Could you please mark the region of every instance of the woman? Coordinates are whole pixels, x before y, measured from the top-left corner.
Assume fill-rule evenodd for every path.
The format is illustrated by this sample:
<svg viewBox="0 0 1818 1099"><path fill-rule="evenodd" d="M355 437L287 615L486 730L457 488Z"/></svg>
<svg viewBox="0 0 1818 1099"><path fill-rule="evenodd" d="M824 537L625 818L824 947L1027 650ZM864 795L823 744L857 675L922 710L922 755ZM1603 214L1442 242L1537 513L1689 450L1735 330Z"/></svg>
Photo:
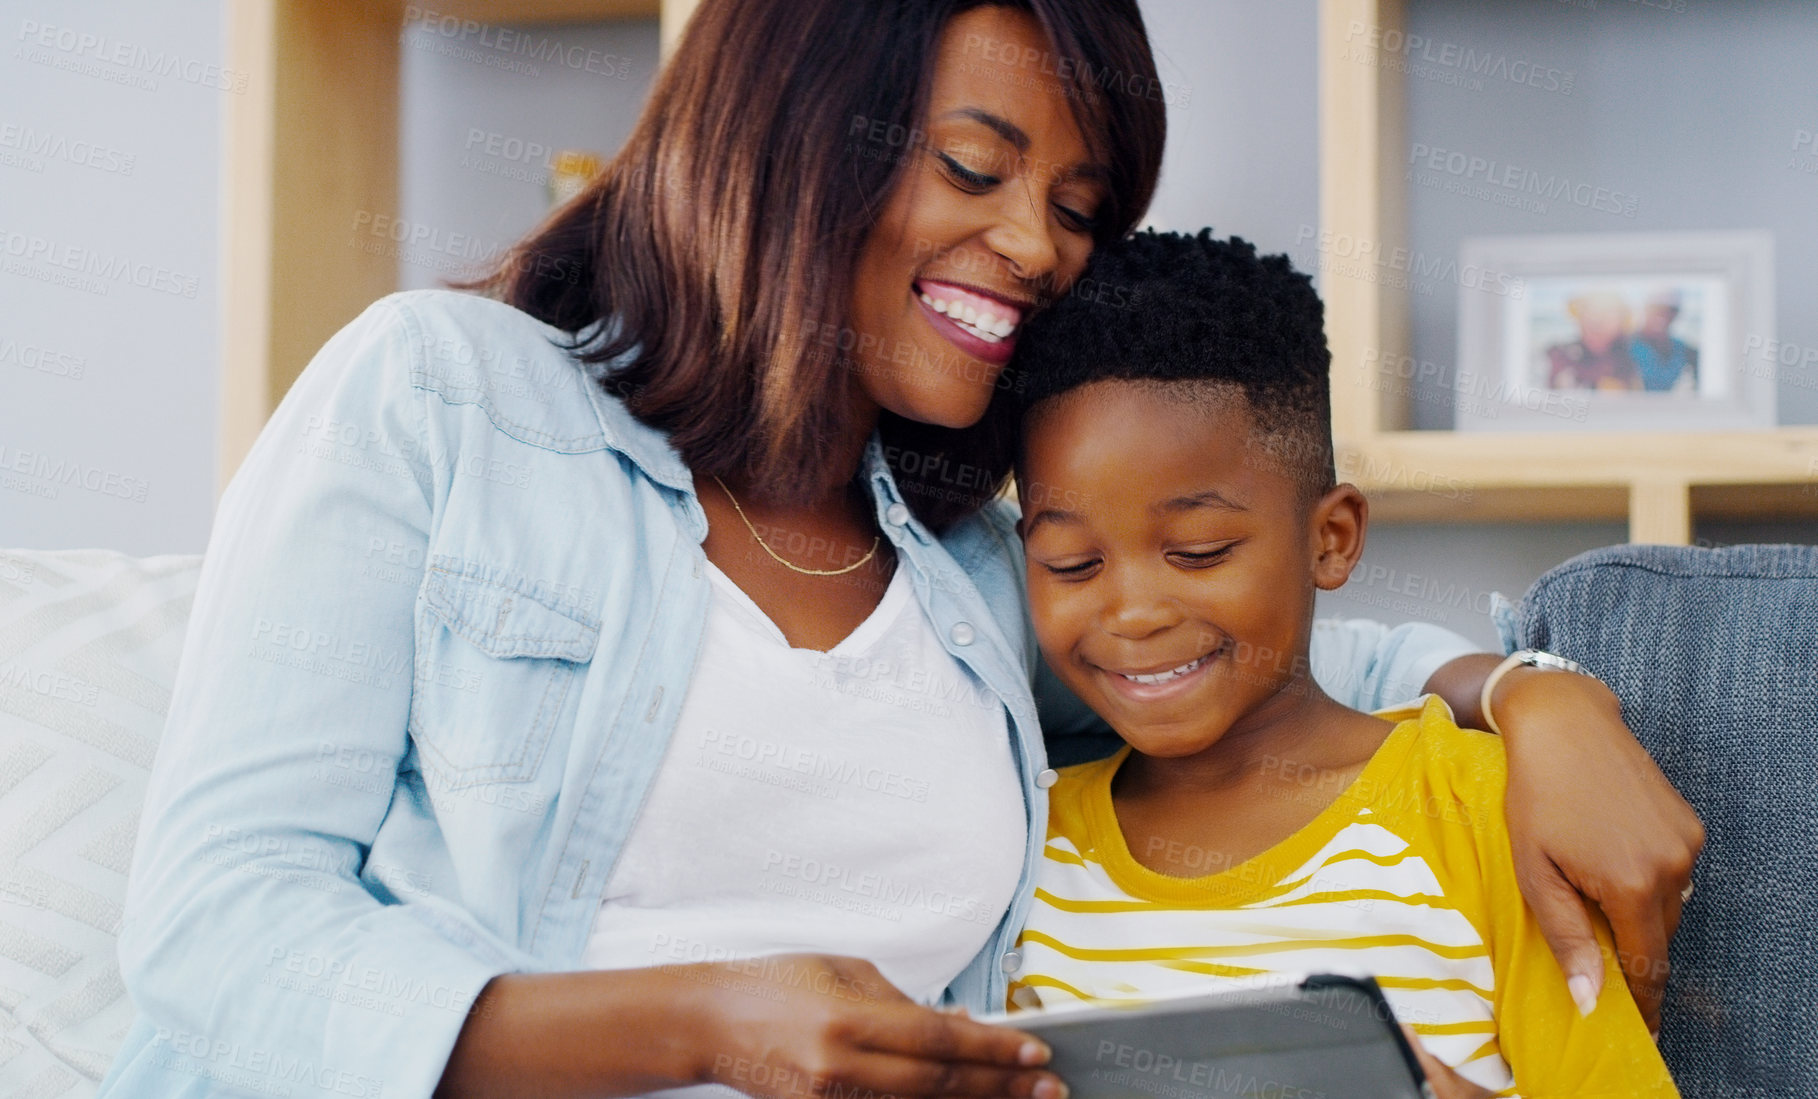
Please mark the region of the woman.
<svg viewBox="0 0 1818 1099"><path fill-rule="evenodd" d="M992 409L1021 320L1077 277L1095 241L1130 230L1152 194L1164 133L1159 86L1134 0L889 0L705 0L625 149L602 180L527 241L499 275L496 300L437 292L388 297L329 342L286 397L223 499L145 814L121 939L122 971L140 1012L102 1094L206 1094L215 1082L290 1094L615 1095L718 1082L756 1095L1062 1095L1037 1043L933 1008L1000 1006L1052 781L1036 704L1057 762L1081 756L1079 708L1037 674L1006 505L985 506L1006 472L1009 436ZM1660 959L1699 838L1696 822L1621 727L1607 690L1562 672L1510 674L1493 703L1510 740L1512 808L1534 897L1569 965L1583 965L1589 930L1571 879L1608 909L1627 951ZM1321 633L1315 670L1338 697L1365 708L1428 687L1476 720L1475 692L1493 661L1438 630L1350 624Z"/></svg>

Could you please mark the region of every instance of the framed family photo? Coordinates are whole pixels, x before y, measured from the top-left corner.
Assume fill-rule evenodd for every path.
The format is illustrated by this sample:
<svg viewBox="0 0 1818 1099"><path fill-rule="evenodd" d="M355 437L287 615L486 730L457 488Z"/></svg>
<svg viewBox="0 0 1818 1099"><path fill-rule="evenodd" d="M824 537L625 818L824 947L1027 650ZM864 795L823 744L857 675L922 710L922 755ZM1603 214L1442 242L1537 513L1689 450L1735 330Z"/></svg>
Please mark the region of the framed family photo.
<svg viewBox="0 0 1818 1099"><path fill-rule="evenodd" d="M1458 373L1455 389L1457 431L1668 431L1762 429L1775 426L1775 380L1771 370L1751 369L1742 351L1750 338L1762 345L1774 338L1773 239L1763 232L1678 232L1670 233L1507 236L1466 239L1461 246L1461 268L1497 273L1498 279L1460 290ZM1507 294L1485 293L1483 285L1507 287Z"/></svg>

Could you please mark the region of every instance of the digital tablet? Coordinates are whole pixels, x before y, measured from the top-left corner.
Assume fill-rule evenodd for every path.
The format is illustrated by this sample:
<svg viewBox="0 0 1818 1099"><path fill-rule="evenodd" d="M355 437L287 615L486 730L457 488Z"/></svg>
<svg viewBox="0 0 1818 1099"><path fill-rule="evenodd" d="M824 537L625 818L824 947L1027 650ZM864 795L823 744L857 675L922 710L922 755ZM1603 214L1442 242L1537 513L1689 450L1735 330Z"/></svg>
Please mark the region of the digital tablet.
<svg viewBox="0 0 1818 1099"><path fill-rule="evenodd" d="M1415 1056L1374 979L1318 974L1264 978L1233 989L1126 1005L1086 1005L994 1015L983 1019L1042 1037L1054 1050L1050 1068L1068 1083L1072 1099L1414 1099L1431 1096Z"/></svg>

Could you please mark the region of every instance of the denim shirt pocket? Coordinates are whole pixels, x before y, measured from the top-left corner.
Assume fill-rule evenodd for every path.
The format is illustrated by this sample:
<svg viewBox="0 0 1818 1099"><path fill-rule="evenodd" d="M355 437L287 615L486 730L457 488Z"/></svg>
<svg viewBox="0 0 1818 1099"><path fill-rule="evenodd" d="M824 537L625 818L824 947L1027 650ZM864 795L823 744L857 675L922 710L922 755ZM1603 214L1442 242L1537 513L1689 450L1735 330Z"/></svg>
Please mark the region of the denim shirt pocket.
<svg viewBox="0 0 1818 1099"><path fill-rule="evenodd" d="M486 783L534 780L553 732L569 714L572 695L596 649L599 629L543 598L504 583L431 562L419 602L415 676L408 728L427 776L450 790Z"/></svg>

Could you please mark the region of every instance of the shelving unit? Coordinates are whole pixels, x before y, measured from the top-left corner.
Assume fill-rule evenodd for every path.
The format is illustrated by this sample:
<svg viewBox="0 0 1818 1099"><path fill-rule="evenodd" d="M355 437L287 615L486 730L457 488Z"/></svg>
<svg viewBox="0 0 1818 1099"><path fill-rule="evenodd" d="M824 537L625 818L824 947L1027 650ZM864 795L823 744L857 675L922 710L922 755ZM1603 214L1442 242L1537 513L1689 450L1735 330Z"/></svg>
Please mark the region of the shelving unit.
<svg viewBox="0 0 1818 1099"><path fill-rule="evenodd" d="M666 51L699 0L386 0L236 0L228 6L228 67L249 76L245 93L228 97L223 121L222 388L218 453L219 485L225 486L278 402L319 346L367 305L397 288L395 257L350 246L356 217L397 216L400 36L408 15L450 17L485 24L659 18Z"/></svg>
<svg viewBox="0 0 1818 1099"><path fill-rule="evenodd" d="M1393 522L1487 522L1627 519L1630 542L1689 544L1695 516L1731 519L1818 517L1818 427L1784 427L1763 432L1491 434L1407 430L1407 398L1378 367L1409 352L1410 304L1406 293L1377 281L1332 272L1321 280L1333 357L1333 417L1341 474L1370 493L1374 516ZM1334 241L1367 242L1383 253L1407 241L1407 201L1400 167L1406 146L1404 76L1392 66L1359 64L1348 58L1350 29L1356 22L1389 34L1404 30L1404 0L1320 0L1320 213L1322 233Z"/></svg>
<svg viewBox="0 0 1818 1099"><path fill-rule="evenodd" d="M698 0L380 0L238 0L229 6L229 66L250 76L245 93L228 97L223 136L223 377L219 465L223 487L281 397L317 348L361 309L396 286L396 260L348 244L356 216L397 214L399 36L409 11L492 24L659 17L666 51ZM1370 491L1375 516L1386 521L1485 522L1627 519L1631 541L1685 544L1696 516L1731 518L1818 517L1818 427L1707 434L1474 434L1407 430L1407 399L1373 364L1407 353L1410 312L1408 294L1383 283L1336 275L1322 280L1333 354L1334 426L1342 475ZM1392 68L1347 62L1347 29L1356 21L1388 31L1403 28L1404 0L1320 0L1321 226L1336 238L1373 242L1385 250L1406 239L1407 204L1399 166L1405 143L1403 76Z"/></svg>

